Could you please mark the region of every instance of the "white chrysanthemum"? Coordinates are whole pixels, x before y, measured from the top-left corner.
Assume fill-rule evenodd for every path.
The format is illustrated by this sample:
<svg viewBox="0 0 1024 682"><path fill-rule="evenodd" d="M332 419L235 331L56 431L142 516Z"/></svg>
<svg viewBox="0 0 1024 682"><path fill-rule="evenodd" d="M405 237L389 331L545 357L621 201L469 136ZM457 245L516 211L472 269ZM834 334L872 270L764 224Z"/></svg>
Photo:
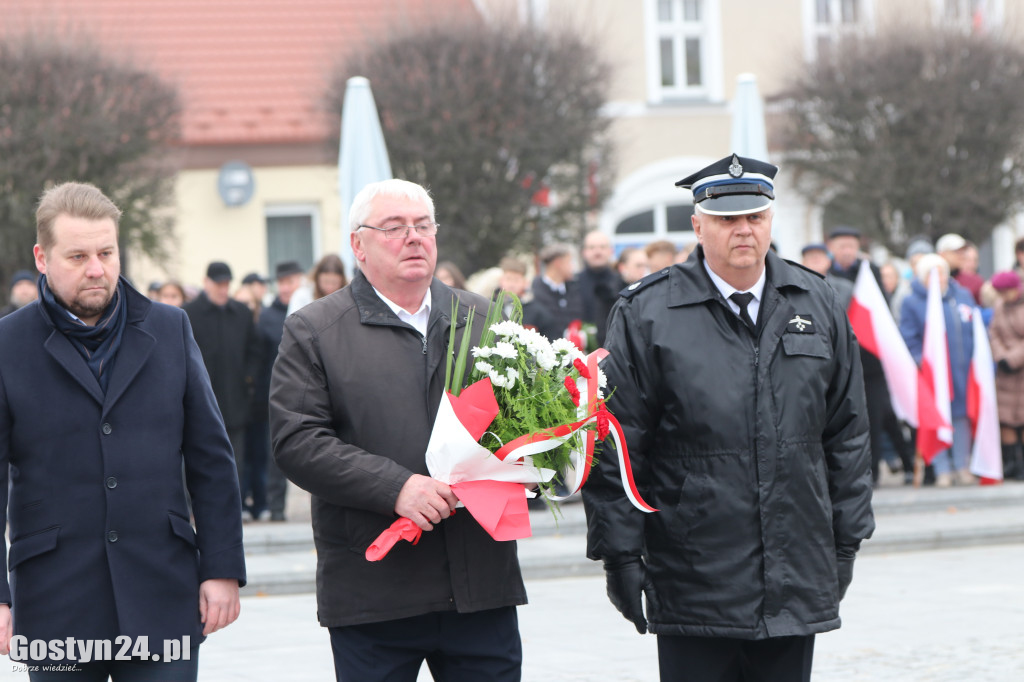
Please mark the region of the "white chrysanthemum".
<svg viewBox="0 0 1024 682"><path fill-rule="evenodd" d="M607 378L604 372L598 369L598 384L600 388L607 388L608 384Z"/></svg>
<svg viewBox="0 0 1024 682"><path fill-rule="evenodd" d="M493 349L494 354L505 359L512 359L518 357L518 352L512 343L502 341L496 343Z"/></svg>
<svg viewBox="0 0 1024 682"><path fill-rule="evenodd" d="M558 356L549 348L545 348L536 353L535 357L538 365L543 371L550 371L556 367L558 363Z"/></svg>
<svg viewBox="0 0 1024 682"><path fill-rule="evenodd" d="M511 388L519 377L519 373L516 369L509 367L506 371L506 377L509 383L509 388Z"/></svg>
<svg viewBox="0 0 1024 682"><path fill-rule="evenodd" d="M500 387L504 387L507 385L507 381L505 377L497 372L493 370L489 373L489 377L493 386Z"/></svg>
<svg viewBox="0 0 1024 682"><path fill-rule="evenodd" d="M494 351L492 347L474 347L471 351L474 357L479 358L486 358L491 357Z"/></svg>
<svg viewBox="0 0 1024 682"><path fill-rule="evenodd" d="M551 346L554 351L559 354L570 353L577 350L576 346L570 341L564 338L560 338L551 342Z"/></svg>
<svg viewBox="0 0 1024 682"><path fill-rule="evenodd" d="M510 321L503 321L492 325L490 330L498 336L505 337L512 337L516 336L521 332L522 328L520 325Z"/></svg>
<svg viewBox="0 0 1024 682"><path fill-rule="evenodd" d="M486 374L493 372L493 368L491 364L482 361L475 364L475 369L480 372Z"/></svg>

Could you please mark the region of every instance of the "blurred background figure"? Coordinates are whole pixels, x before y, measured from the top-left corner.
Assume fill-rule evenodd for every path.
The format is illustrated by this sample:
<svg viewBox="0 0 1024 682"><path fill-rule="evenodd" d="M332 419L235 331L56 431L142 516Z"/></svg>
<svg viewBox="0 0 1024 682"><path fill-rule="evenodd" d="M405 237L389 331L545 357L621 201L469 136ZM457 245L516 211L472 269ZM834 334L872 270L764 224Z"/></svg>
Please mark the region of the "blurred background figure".
<svg viewBox="0 0 1024 682"><path fill-rule="evenodd" d="M647 258L645 251L641 249L633 247L627 247L621 252L616 264L616 269L625 287L641 279L649 273Z"/></svg>
<svg viewBox="0 0 1024 682"><path fill-rule="evenodd" d="M901 282L901 275L897 266L892 261L888 261L880 267L880 273L882 280L882 289L886 298L890 300Z"/></svg>
<svg viewBox="0 0 1024 682"><path fill-rule="evenodd" d="M0 310L0 319L38 298L38 288L37 283L38 273L25 270L18 270L11 279L9 303Z"/></svg>
<svg viewBox="0 0 1024 682"><path fill-rule="evenodd" d="M241 284L233 297L235 300L244 304L252 311L253 315L254 323L258 321L263 305L263 301L267 291L266 280L257 273L249 273L243 279Z"/></svg>
<svg viewBox="0 0 1024 682"><path fill-rule="evenodd" d="M1021 277L1014 271L1000 272L993 276L991 282L999 298L995 305L989 330L993 359L997 363L996 378L997 403L1001 433L1004 480L1024 480L1024 375L1024 300Z"/></svg>
<svg viewBox="0 0 1024 682"><path fill-rule="evenodd" d="M573 278L574 268L572 247L564 243L552 243L542 248L538 256L541 264L541 272L534 278L531 288L536 304L545 309L546 317L549 321L546 328L538 327L538 331L550 340L562 338L571 321L583 319L583 305L578 284Z"/></svg>
<svg viewBox="0 0 1024 682"><path fill-rule="evenodd" d="M182 284L175 280L169 280L163 283L158 291L157 301L161 303L178 307L182 307L186 301L186 293Z"/></svg>
<svg viewBox="0 0 1024 682"><path fill-rule="evenodd" d="M309 274L308 281L300 278L297 288L287 294L287 315L291 314L313 301L335 292L348 284L344 263L336 253L324 255L315 265ZM289 270L298 265L295 261L278 263L278 269L287 264ZM278 297L281 293L281 282L278 280ZM293 280L289 280L286 287L290 284ZM278 271L274 276L281 275Z"/></svg>
<svg viewBox="0 0 1024 682"><path fill-rule="evenodd" d="M671 242L666 240L653 241L645 247L645 251L648 269L649 272L657 272L674 264L677 252L675 245Z"/></svg>
<svg viewBox="0 0 1024 682"><path fill-rule="evenodd" d="M966 397L968 378L973 351L973 332L972 317L976 304L970 293L949 276L950 269L947 260L936 254L928 254L921 257L917 264L915 281L910 295L904 300L899 327L908 348L918 366L922 363L928 279L932 270L938 269L940 282L952 387L951 398L951 413L953 424L953 444L951 449L939 453L932 461L936 487L948 487L954 483L967 486L975 481L968 468L971 446L971 431L967 413Z"/></svg>
<svg viewBox="0 0 1024 682"><path fill-rule="evenodd" d="M1016 263L1013 269L1024 281L1024 238L1020 238L1015 244L1015 255Z"/></svg>
<svg viewBox="0 0 1024 682"><path fill-rule="evenodd" d="M158 294L161 284L159 281L151 281L147 288L147 297L152 300L157 300Z"/></svg>
<svg viewBox="0 0 1024 682"><path fill-rule="evenodd" d="M585 266L576 276L583 304L583 320L595 324L597 331L597 345L601 346L604 342L608 316L623 286L622 280L613 267L614 252L609 236L601 231L591 231L585 236L581 253Z"/></svg>
<svg viewBox="0 0 1024 682"><path fill-rule="evenodd" d="M313 287L313 300L319 299L341 289L348 284L344 263L337 254L328 254L321 258L314 267L310 277Z"/></svg>
<svg viewBox="0 0 1024 682"><path fill-rule="evenodd" d="M254 409L248 431L248 440L252 443L253 465L248 477L253 496L250 513L255 520L286 521L285 511L287 488L287 481L270 454L269 409L269 398L271 375L283 334L284 322L300 292L304 292L311 297L309 288L304 286L305 273L299 262L285 261L277 264L275 270L276 296L271 304L263 310L258 323L259 336L264 349L264 363L255 382L254 391ZM332 256L324 256L314 269L315 273ZM332 266L324 265L323 271L328 272ZM342 278L345 269L341 266Z"/></svg>
<svg viewBox="0 0 1024 682"><path fill-rule="evenodd" d="M805 267L824 276L826 280L836 291L844 310L848 307L853 295L853 283L848 280L833 273L831 269L832 259L825 244L821 243L812 243L804 246L801 251L801 264Z"/></svg>
<svg viewBox="0 0 1024 682"><path fill-rule="evenodd" d="M499 265L501 272L498 289L516 296L520 299L523 311L522 326L539 331L543 328L550 328L551 322L546 310L534 302L532 293L527 287L528 281L527 277L528 269L526 263L517 257L506 257L501 260ZM512 307L510 302L505 305L504 313L506 317L510 314Z"/></svg>
<svg viewBox="0 0 1024 682"><path fill-rule="evenodd" d="M899 322L903 302L911 291L912 284L916 279L915 270L917 263L923 255L934 253L934 249L930 241L922 237L911 239L906 252L906 260L909 271L901 277L900 282L892 296L890 303L890 308L897 323Z"/></svg>
<svg viewBox="0 0 1024 682"><path fill-rule="evenodd" d="M203 285L203 292L194 300L183 307L190 320L196 342L201 352L224 422L236 461L239 483L244 496L244 473L245 435L250 413L253 382L262 361L262 349L251 310L244 304L232 299L229 294L232 272L227 263L217 261L209 263Z"/></svg>
<svg viewBox="0 0 1024 682"><path fill-rule="evenodd" d="M976 302L980 305L980 291L985 280L977 274L977 251L975 247L961 236L954 233L948 233L938 239L935 246L936 253L944 258L949 265L951 278L969 292Z"/></svg>
<svg viewBox="0 0 1024 682"><path fill-rule="evenodd" d="M685 262L696 249L698 243L695 241L680 248L677 252L674 261L677 264Z"/></svg>
<svg viewBox="0 0 1024 682"><path fill-rule="evenodd" d="M465 290L466 286L466 279L460 269L452 261L443 261L438 263L435 269L435 277L448 286L456 289Z"/></svg>

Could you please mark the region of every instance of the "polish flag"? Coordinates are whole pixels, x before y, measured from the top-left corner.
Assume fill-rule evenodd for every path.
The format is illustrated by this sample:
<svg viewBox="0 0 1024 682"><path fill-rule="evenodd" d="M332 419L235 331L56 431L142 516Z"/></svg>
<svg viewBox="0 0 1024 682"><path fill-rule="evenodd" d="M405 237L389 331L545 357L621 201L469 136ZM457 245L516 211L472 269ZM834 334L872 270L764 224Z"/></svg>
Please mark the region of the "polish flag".
<svg viewBox="0 0 1024 682"><path fill-rule="evenodd" d="M938 453L951 447L953 438L951 411L951 378L940 282L937 268L929 274L922 359L918 384L918 450L925 461L929 464Z"/></svg>
<svg viewBox="0 0 1024 682"><path fill-rule="evenodd" d="M981 484L995 484L1003 479L1000 432L997 410L994 365L988 337L980 311L976 308L973 315L973 336L974 348L969 375L967 391L967 408L972 427L973 441L970 471L981 478Z"/></svg>
<svg viewBox="0 0 1024 682"><path fill-rule="evenodd" d="M848 312L852 328L861 346L879 359L884 371L894 411L897 417L915 427L918 423L917 397L918 383L918 368L901 334L867 261L863 260L860 266Z"/></svg>

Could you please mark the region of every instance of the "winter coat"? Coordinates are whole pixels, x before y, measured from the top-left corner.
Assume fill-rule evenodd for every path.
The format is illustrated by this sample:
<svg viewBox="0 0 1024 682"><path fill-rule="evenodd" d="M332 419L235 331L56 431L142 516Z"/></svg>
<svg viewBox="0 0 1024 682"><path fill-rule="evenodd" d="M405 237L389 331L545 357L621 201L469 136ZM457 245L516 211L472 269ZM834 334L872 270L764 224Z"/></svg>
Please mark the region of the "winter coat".
<svg viewBox="0 0 1024 682"><path fill-rule="evenodd" d="M313 302L288 317L272 377L270 407L274 456L284 475L312 494L313 527L318 560L317 577L318 618L327 627L393 620L439 611L470 612L526 603L514 542L497 542L463 509L424 534L417 545L401 541L379 562L369 562L363 554L372 541L397 518L394 510L399 491L412 474L429 475L424 456L444 385L451 312L455 292L435 278L431 285L432 300L426 337L400 320L374 291L361 271L345 289ZM469 305L477 307L472 333L476 339L482 329L488 307L487 299L459 291L456 344L461 338Z"/></svg>
<svg viewBox="0 0 1024 682"><path fill-rule="evenodd" d="M645 514L632 508L624 497L614 458L604 453L582 492L588 515L588 557L613 562L642 555L654 585L646 614L652 633L756 639L817 633L840 627L838 561L851 561L861 541L873 533L868 423L857 344L836 293L818 275L769 253L758 335L751 334L731 309L704 269L701 247L688 260L630 286L612 311L606 345L611 354L602 364L613 392L608 405L625 430L635 481L644 498L661 511Z"/></svg>
<svg viewBox="0 0 1024 682"><path fill-rule="evenodd" d="M970 293L951 279L942 300L945 322L953 392L951 398L951 413L953 417L963 417L967 415L966 399L968 378L973 351L973 330L972 315L976 305ZM899 329L916 363L920 366L922 361L925 319L927 304L927 288L915 279L912 284L910 293L904 301L900 316Z"/></svg>
<svg viewBox="0 0 1024 682"><path fill-rule="evenodd" d="M249 420L250 410L250 400L254 382L260 371L264 347L257 333L251 309L236 300L229 300L225 306L218 306L212 303L204 292L195 299L183 307L191 322L197 344L201 351L226 426L229 431L243 428Z"/></svg>
<svg viewBox="0 0 1024 682"><path fill-rule="evenodd" d="M1013 372L997 371L996 376L997 403L1000 423L1009 426L1024 426L1024 297L1008 304L1001 300L997 302L989 330L993 359L997 363L1004 359Z"/></svg>
<svg viewBox="0 0 1024 682"><path fill-rule="evenodd" d="M577 274L577 281L581 295L583 307L583 321L595 323L597 330L597 345L603 345L607 329L607 320L611 309L618 298L618 293L625 285L617 271L612 267L594 268L587 266Z"/></svg>
<svg viewBox="0 0 1024 682"><path fill-rule="evenodd" d="M531 287L534 305L544 307L547 318L544 323L544 327L538 326L538 331L549 339L553 340L564 337L567 328L572 321L577 320L584 321L584 306L578 282L571 280L565 282L565 293L560 293L550 288L539 274L534 280Z"/></svg>
<svg viewBox="0 0 1024 682"><path fill-rule="evenodd" d="M162 654L163 641L187 636L200 643L199 584L210 578L245 579L240 500L235 463L203 362L186 316L177 308L153 302L126 286L126 324L106 394L68 337L55 329L35 301L0 321L0 510L6 511L11 543L7 561L11 580L0 580L0 602L13 602L15 634L42 640L73 638L114 640L118 636L148 636L150 651ZM183 465L196 528L190 524L182 473Z"/></svg>

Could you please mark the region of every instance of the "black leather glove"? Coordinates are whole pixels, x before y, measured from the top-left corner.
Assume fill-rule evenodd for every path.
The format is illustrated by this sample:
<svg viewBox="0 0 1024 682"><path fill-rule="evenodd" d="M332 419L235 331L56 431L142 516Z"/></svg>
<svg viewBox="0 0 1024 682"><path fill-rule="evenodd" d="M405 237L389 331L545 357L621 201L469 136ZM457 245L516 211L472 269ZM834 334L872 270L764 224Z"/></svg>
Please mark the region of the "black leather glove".
<svg viewBox="0 0 1024 682"><path fill-rule="evenodd" d="M642 599L645 592L651 594L653 586L647 574L646 567L641 557L633 557L615 562L605 562L605 568L607 584L607 593L611 602L624 617L633 623L640 634L647 633L647 622L644 613Z"/></svg>
<svg viewBox="0 0 1024 682"><path fill-rule="evenodd" d="M838 548L837 553L837 575L839 599L843 599L852 581L855 556L855 551L844 548Z"/></svg>

